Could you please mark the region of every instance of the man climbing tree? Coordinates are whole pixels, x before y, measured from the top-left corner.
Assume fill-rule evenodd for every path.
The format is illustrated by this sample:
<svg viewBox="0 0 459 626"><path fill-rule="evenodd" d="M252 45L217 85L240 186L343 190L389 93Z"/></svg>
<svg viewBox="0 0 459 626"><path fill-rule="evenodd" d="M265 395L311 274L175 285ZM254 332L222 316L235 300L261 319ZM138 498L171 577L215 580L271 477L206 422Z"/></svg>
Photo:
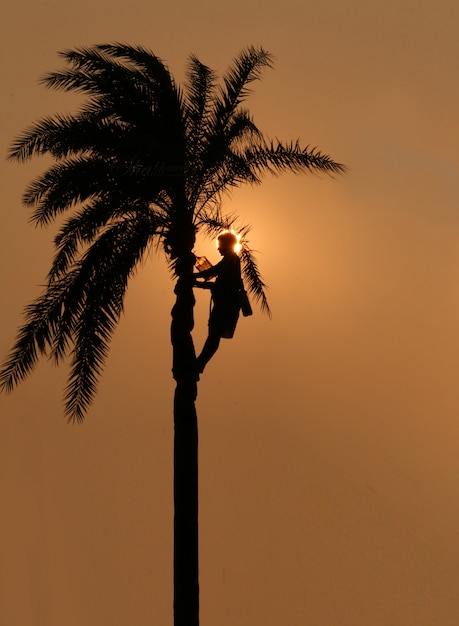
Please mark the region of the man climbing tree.
<svg viewBox="0 0 459 626"><path fill-rule="evenodd" d="M202 350L197 359L197 374L202 373L206 365L218 349L221 338L233 338L239 316L241 305L240 295L243 289L240 260L236 250L238 242L236 235L231 232L224 232L218 236L218 250L223 258L218 264L195 274L195 279L205 278L206 280L216 278L215 282L210 282L201 283L198 279L195 283L196 287L211 287L212 297L212 307L208 324L209 328L208 335Z"/></svg>

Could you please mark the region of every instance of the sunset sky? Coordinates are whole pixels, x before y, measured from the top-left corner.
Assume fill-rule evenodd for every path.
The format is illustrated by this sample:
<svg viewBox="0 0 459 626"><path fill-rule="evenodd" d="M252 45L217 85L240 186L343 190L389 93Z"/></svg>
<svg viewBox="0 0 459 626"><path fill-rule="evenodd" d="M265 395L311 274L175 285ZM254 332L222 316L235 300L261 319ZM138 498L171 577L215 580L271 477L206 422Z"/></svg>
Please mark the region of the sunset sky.
<svg viewBox="0 0 459 626"><path fill-rule="evenodd" d="M6 0L1 23L1 151L4 156L12 139L40 116L73 111L73 98L38 85L40 75L63 66L56 52L71 47L118 41L144 45L164 60L180 83L190 52L221 74L242 47L260 44L276 57L275 70L268 70L247 103L257 124L269 136L316 146L350 168L348 174L337 178L285 175L233 193L224 206L254 226L249 238L268 288L272 320L259 313L240 320L234 339L224 341L199 382L201 626L456 626L459 622L459 123L459 5L456 0L330 0L196 2ZM173 444L170 315L174 294L165 259L152 253L132 283L95 402L82 426L65 423L62 398L68 368L53 369L46 361L12 395L0 397L0 625L13 626L172 626L172 461ZM0 355L3 360L12 345L24 306L40 293L51 259L53 230L34 229L20 198L27 183L47 165L38 159L22 166L1 159L0 261L1 299ZM206 335L209 293L197 293L195 340L198 350ZM197 251L216 263L218 255L212 243L200 241Z"/></svg>

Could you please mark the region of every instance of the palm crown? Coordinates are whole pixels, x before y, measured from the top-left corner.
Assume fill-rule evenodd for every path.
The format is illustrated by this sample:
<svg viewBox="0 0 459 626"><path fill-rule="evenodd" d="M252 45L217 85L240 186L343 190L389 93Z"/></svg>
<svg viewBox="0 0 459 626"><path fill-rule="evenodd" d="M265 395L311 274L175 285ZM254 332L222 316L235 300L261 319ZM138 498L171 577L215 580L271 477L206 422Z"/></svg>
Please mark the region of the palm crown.
<svg viewBox="0 0 459 626"><path fill-rule="evenodd" d="M272 65L272 56L263 49L249 47L236 58L219 83L214 72L192 55L189 59L184 87L179 89L164 63L147 49L119 44L109 44L61 52L68 66L41 79L47 87L83 93L87 99L75 115L46 117L29 128L11 145L10 158L23 161L37 154L51 154L55 163L26 188L23 203L34 207L33 222L46 226L65 210L71 213L55 237L55 254L44 293L25 310L25 322L1 374L1 385L8 391L29 374L40 355L47 355L56 363L71 355L71 372L66 392L66 411L70 418L82 419L92 398L108 349L108 344L122 310L126 286L140 259L152 243L161 244L178 279L192 271L192 250L196 233L214 234L233 225L236 216L223 216L221 209L223 193L244 183L258 184L265 173L319 171L331 174L343 171L343 166L314 149L303 148L296 142L286 144L266 139L242 104L249 93L250 82L260 78L262 70ZM242 237L241 263L248 288L263 310L269 312L263 282L247 242L248 227L239 227Z"/></svg>

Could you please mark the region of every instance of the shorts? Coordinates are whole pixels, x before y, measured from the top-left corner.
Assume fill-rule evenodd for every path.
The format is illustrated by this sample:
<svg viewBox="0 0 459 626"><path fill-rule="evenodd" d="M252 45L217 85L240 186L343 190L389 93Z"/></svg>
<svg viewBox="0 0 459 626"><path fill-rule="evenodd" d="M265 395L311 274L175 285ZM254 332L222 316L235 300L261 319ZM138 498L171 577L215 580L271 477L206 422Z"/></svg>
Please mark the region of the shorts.
<svg viewBox="0 0 459 626"><path fill-rule="evenodd" d="M222 338L232 338L234 334L238 320L240 308L238 302L224 303L223 302L214 304L209 317L209 329L217 334Z"/></svg>

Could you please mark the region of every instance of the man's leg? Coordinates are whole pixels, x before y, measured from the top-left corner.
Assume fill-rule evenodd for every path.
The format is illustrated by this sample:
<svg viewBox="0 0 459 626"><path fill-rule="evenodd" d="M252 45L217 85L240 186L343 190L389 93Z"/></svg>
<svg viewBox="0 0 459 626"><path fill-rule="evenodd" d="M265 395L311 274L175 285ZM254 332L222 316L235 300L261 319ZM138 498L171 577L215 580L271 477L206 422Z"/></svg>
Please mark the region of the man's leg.
<svg viewBox="0 0 459 626"><path fill-rule="evenodd" d="M220 334L215 331L216 330L209 329L209 334L206 340L202 350L200 354L196 360L198 373L202 373L206 365L216 352L219 346L220 342Z"/></svg>

